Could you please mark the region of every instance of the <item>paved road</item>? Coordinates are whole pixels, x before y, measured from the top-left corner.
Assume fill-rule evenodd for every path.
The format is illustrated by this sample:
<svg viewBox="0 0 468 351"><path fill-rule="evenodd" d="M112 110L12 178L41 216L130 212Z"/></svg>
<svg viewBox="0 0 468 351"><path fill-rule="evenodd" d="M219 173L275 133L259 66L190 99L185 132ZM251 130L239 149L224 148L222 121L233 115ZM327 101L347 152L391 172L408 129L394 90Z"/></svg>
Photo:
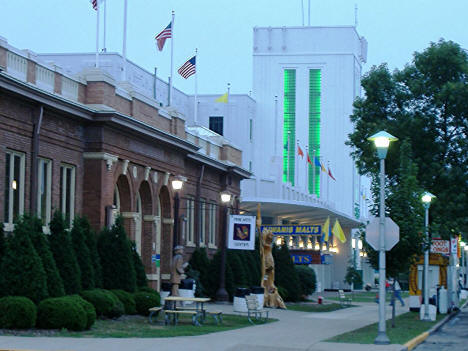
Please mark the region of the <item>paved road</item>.
<svg viewBox="0 0 468 351"><path fill-rule="evenodd" d="M468 307L464 307L460 313L452 319L434 334L429 336L421 345L414 349L417 351L446 351L444 350L457 351L468 350Z"/></svg>

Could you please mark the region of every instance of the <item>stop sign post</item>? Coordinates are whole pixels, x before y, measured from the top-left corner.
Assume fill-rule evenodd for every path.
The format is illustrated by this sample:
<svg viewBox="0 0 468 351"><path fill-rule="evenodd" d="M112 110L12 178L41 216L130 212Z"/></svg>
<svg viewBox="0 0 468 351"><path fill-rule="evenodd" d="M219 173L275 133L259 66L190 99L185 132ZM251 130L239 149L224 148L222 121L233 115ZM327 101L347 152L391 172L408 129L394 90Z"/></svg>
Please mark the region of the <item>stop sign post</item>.
<svg viewBox="0 0 468 351"><path fill-rule="evenodd" d="M385 251L391 250L399 241L399 227L391 218L387 217L385 219ZM380 249L379 240L379 218L374 218L366 227L366 241L373 249L377 251Z"/></svg>

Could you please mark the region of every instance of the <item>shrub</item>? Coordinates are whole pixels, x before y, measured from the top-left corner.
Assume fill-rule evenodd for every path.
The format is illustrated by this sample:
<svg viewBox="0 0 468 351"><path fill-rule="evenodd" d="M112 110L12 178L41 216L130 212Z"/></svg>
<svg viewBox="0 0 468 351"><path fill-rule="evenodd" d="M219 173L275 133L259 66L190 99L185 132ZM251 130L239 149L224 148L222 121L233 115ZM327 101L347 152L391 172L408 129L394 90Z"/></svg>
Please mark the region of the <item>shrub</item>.
<svg viewBox="0 0 468 351"><path fill-rule="evenodd" d="M297 265L296 264L295 269L298 275L301 287L302 294L305 295L310 295L314 293L315 292L316 284L316 277L315 272L313 269L306 266Z"/></svg>
<svg viewBox="0 0 468 351"><path fill-rule="evenodd" d="M95 322L97 315L96 316L96 311L93 305L78 295L70 295L65 297L69 299L74 302L73 303L81 305L85 312L87 317L87 321L85 329L87 330L91 328L91 327Z"/></svg>
<svg viewBox="0 0 468 351"><path fill-rule="evenodd" d="M286 300L291 301L298 301L301 296L301 287L299 279L293 263L291 259L288 247L284 245L278 248L275 244L272 251L275 262L275 283L277 287L282 287L287 291L287 295Z"/></svg>
<svg viewBox="0 0 468 351"><path fill-rule="evenodd" d="M203 295L207 293L205 289L209 284L209 271L210 261L207 255L205 248L197 248L192 254L189 263L189 268L187 271L187 275L196 280L197 285L196 292L199 296ZM199 271L198 278L196 273L191 271Z"/></svg>
<svg viewBox="0 0 468 351"><path fill-rule="evenodd" d="M38 307L37 327L45 329L60 329L65 328L69 330L80 331L85 330L88 318L86 313L81 304L77 303L75 299L65 296L66 297L50 298L42 301Z"/></svg>
<svg viewBox="0 0 468 351"><path fill-rule="evenodd" d="M100 288L102 287L102 272L100 260L97 248L96 233L92 229L90 224L86 217L77 217L76 220L79 224L82 229L85 242L88 248L90 254L90 258L94 271L94 277L95 287Z"/></svg>
<svg viewBox="0 0 468 351"><path fill-rule="evenodd" d="M227 250L227 263L230 267L232 271L233 275L233 283L234 287L247 287L249 283L247 275L245 266L240 257L240 254L238 250Z"/></svg>
<svg viewBox="0 0 468 351"><path fill-rule="evenodd" d="M94 270L91 259L89 250L87 246L85 241L84 230L81 225L82 221L77 218L73 222L73 227L71 231L71 238L72 244L77 261L80 269L81 275L81 285L82 289L86 290L95 288L95 277Z"/></svg>
<svg viewBox="0 0 468 351"><path fill-rule="evenodd" d="M39 218L26 215L23 217L31 229L29 235L33 245L41 260L46 276L48 296L53 297L59 297L65 295L65 292L62 279L61 278L52 253L50 249L49 243L47 238L42 231L42 222Z"/></svg>
<svg viewBox="0 0 468 351"><path fill-rule="evenodd" d="M81 289L81 275L79 266L72 245L70 235L66 229L66 224L63 216L60 212L56 211L50 224L51 235L49 237L50 247L54 257L59 272L64 284L65 292L68 294L72 294L79 293Z"/></svg>
<svg viewBox="0 0 468 351"><path fill-rule="evenodd" d="M27 329L32 328L35 326L37 315L37 309L34 303L29 299L25 297L13 296L0 298L0 328L15 329Z"/></svg>
<svg viewBox="0 0 468 351"><path fill-rule="evenodd" d="M122 289L129 292L134 292L136 287L136 277L131 248L131 244L125 232L123 225L122 218L118 217L115 223L109 231L106 227L101 233L98 240L98 249L100 257L102 269L103 286L107 289Z"/></svg>
<svg viewBox="0 0 468 351"><path fill-rule="evenodd" d="M207 284L205 287L205 291L208 296L212 298L216 298L216 293L220 285L219 281L220 275L220 264L221 254L219 250L210 262L210 265L208 269L208 273ZM225 270L225 288L229 295L232 300L234 290L234 284L233 273L230 265L226 261Z"/></svg>
<svg viewBox="0 0 468 351"><path fill-rule="evenodd" d="M148 315L149 313L149 308L160 306L160 297L159 293L155 292L156 293L141 292L137 292L133 294L133 295L136 305L136 310L138 314L143 315Z"/></svg>
<svg viewBox="0 0 468 351"><path fill-rule="evenodd" d="M123 304L124 308L125 314L131 315L136 314L136 305L135 300L132 294L125 291L116 289L117 290L111 290L111 291L120 301Z"/></svg>
<svg viewBox="0 0 468 351"><path fill-rule="evenodd" d="M110 318L116 318L121 316L124 312L124 306L120 301L112 292L102 289L95 289L91 290L86 290L81 293L82 297L93 305L95 309L98 316L104 316Z"/></svg>
<svg viewBox="0 0 468 351"><path fill-rule="evenodd" d="M350 264L347 268L347 271L345 277L344 282L348 283L349 285L353 284L358 285L362 285L362 278L361 274L359 274L358 270L351 265Z"/></svg>
<svg viewBox="0 0 468 351"><path fill-rule="evenodd" d="M135 270L136 282L136 286L139 287L146 287L148 284L144 266L142 262L141 258L136 249L136 244L132 241L131 243L132 257Z"/></svg>
<svg viewBox="0 0 468 351"><path fill-rule="evenodd" d="M42 262L35 249L29 237L31 229L28 222L21 218L16 223L13 235L8 238L5 253L2 262L2 269L3 279L2 277L3 294L13 296L24 296L29 298L36 303L48 297L47 286L47 277L43 267Z"/></svg>

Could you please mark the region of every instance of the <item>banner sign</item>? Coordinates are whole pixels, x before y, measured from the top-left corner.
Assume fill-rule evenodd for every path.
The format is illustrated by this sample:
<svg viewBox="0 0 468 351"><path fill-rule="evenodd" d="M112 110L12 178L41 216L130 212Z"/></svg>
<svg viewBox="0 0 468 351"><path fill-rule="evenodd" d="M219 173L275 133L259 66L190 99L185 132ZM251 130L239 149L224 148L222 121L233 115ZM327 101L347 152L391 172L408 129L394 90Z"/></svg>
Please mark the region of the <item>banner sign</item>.
<svg viewBox="0 0 468 351"><path fill-rule="evenodd" d="M451 238L451 254L457 255L458 251L458 237L453 237L455 238Z"/></svg>
<svg viewBox="0 0 468 351"><path fill-rule="evenodd" d="M256 217L254 216L230 215L229 218L228 243L228 249L251 250L255 250L255 233Z"/></svg>
<svg viewBox="0 0 468 351"><path fill-rule="evenodd" d="M314 263L311 255L299 254L291 254L292 260L294 264L298 264L299 265L304 264L306 265Z"/></svg>
<svg viewBox="0 0 468 351"><path fill-rule="evenodd" d="M436 253L445 255L449 255L450 253L450 243L448 240L434 239L433 238L431 245L430 252L432 253Z"/></svg>
<svg viewBox="0 0 468 351"><path fill-rule="evenodd" d="M321 225L263 225L260 230L268 229L272 231L273 235L311 235L322 236Z"/></svg>

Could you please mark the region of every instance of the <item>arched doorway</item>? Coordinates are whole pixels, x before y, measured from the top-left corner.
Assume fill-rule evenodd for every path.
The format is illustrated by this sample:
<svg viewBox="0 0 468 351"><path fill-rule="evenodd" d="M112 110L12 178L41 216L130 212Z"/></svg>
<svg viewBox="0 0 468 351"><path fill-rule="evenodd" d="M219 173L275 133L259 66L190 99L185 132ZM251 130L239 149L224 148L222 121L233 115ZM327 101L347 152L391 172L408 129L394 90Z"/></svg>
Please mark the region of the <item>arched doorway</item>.
<svg viewBox="0 0 468 351"><path fill-rule="evenodd" d="M172 231L173 227L172 214L171 198L169 190L167 186L162 186L160 190L159 197L160 207L161 225L160 238L161 248L160 255L161 259L160 262L161 280L170 280L170 266L172 258Z"/></svg>

